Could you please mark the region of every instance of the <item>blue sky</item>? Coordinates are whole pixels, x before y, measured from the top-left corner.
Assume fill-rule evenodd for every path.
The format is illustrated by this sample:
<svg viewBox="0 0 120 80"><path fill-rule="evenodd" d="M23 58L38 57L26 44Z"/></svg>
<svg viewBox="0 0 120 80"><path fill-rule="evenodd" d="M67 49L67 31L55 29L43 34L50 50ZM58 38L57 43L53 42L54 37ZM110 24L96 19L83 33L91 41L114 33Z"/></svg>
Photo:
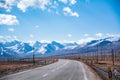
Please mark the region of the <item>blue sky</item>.
<svg viewBox="0 0 120 80"><path fill-rule="evenodd" d="M54 41L52 40L65 41L74 41L83 40L85 39L90 40L96 38L102 38L112 36L119 36L120 32L120 1L118 0L4 0L0 2L0 37L12 38L21 40L26 41L30 41L30 40L34 41L39 40Z"/></svg>

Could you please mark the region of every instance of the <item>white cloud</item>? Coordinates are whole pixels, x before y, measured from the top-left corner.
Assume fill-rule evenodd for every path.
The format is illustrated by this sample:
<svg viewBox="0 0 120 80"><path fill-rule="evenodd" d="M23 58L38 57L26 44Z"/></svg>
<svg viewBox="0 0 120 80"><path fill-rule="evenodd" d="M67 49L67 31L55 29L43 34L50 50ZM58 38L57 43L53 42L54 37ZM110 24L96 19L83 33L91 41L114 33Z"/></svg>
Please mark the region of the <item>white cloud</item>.
<svg viewBox="0 0 120 80"><path fill-rule="evenodd" d="M95 39L96 38L89 37L87 38L78 40L77 43L80 44L86 44L87 42L91 42L90 41Z"/></svg>
<svg viewBox="0 0 120 80"><path fill-rule="evenodd" d="M101 33L97 33L96 36L98 37L102 37L104 35Z"/></svg>
<svg viewBox="0 0 120 80"><path fill-rule="evenodd" d="M71 38L72 36L72 34L68 34L68 37Z"/></svg>
<svg viewBox="0 0 120 80"><path fill-rule="evenodd" d="M68 2L68 0L58 0L61 2L67 4Z"/></svg>
<svg viewBox="0 0 120 80"><path fill-rule="evenodd" d="M74 5L77 1L75 0L70 0L70 4Z"/></svg>
<svg viewBox="0 0 120 80"><path fill-rule="evenodd" d="M29 37L33 38L35 36L32 34L30 34Z"/></svg>
<svg viewBox="0 0 120 80"><path fill-rule="evenodd" d="M0 36L0 42L5 42L5 40L3 36L1 34Z"/></svg>
<svg viewBox="0 0 120 80"><path fill-rule="evenodd" d="M7 12L10 12L12 7L16 2L15 0L4 0L6 1L2 0L4 1L0 1L0 8L6 9Z"/></svg>
<svg viewBox="0 0 120 80"><path fill-rule="evenodd" d="M19 22L16 17L17 16L12 15L2 14L0 14L0 25L15 25L19 23Z"/></svg>
<svg viewBox="0 0 120 80"><path fill-rule="evenodd" d="M41 43L50 43L52 41L46 40L40 40Z"/></svg>
<svg viewBox="0 0 120 80"><path fill-rule="evenodd" d="M60 5L56 2L58 1L54 1L51 7L54 8L56 8Z"/></svg>
<svg viewBox="0 0 120 80"><path fill-rule="evenodd" d="M85 37L88 37L90 35L88 34L84 34Z"/></svg>
<svg viewBox="0 0 120 80"><path fill-rule="evenodd" d="M111 37L106 40L113 41L118 41L120 38L120 34L113 34L107 33L106 36L109 37Z"/></svg>
<svg viewBox="0 0 120 80"><path fill-rule="evenodd" d="M39 8L43 10L45 10L47 5L51 4L50 3L50 0L20 0L20 2L18 2L17 7L24 12L25 12L28 7L32 7Z"/></svg>
<svg viewBox="0 0 120 80"><path fill-rule="evenodd" d="M13 32L14 32L14 28L9 28L8 31Z"/></svg>
<svg viewBox="0 0 120 80"><path fill-rule="evenodd" d="M78 1L74 0L58 0L61 2L65 4L69 3L69 4L73 5Z"/></svg>
<svg viewBox="0 0 120 80"><path fill-rule="evenodd" d="M65 43L75 43L75 41L74 41L62 40L64 41L60 41L58 42Z"/></svg>
<svg viewBox="0 0 120 80"><path fill-rule="evenodd" d="M120 34L113 34L107 33L106 36L109 37L120 37Z"/></svg>
<svg viewBox="0 0 120 80"><path fill-rule="evenodd" d="M13 37L16 41L18 39L17 36L13 36Z"/></svg>
<svg viewBox="0 0 120 80"><path fill-rule="evenodd" d="M20 0L20 1L17 5L18 8L24 12L25 12L28 7L30 7L34 6L36 0Z"/></svg>
<svg viewBox="0 0 120 80"><path fill-rule="evenodd" d="M55 13L58 14L60 13L58 12L60 12L58 8L60 3L61 2L69 6L71 6L77 3L77 0L52 0L54 1L50 0L3 0L3 2L0 2L0 8L2 8L6 9L6 11L10 12L13 6L17 6L17 8L18 8L23 12L27 12L25 11L29 8L35 8L36 9L37 8L41 10L47 10L48 12L52 12L53 9ZM79 17L79 14L77 12L73 12L69 7L65 7L63 10L65 15L74 16Z"/></svg>
<svg viewBox="0 0 120 80"><path fill-rule="evenodd" d="M0 38L3 38L2 34L1 36L0 34Z"/></svg>
<svg viewBox="0 0 120 80"><path fill-rule="evenodd" d="M0 42L7 42L15 40L18 40L17 36L13 36L3 35L5 36L1 35L0 36Z"/></svg>
<svg viewBox="0 0 120 80"><path fill-rule="evenodd" d="M77 12L73 12L69 7L64 7L63 10L65 15L76 16L74 17L79 17L79 14Z"/></svg>

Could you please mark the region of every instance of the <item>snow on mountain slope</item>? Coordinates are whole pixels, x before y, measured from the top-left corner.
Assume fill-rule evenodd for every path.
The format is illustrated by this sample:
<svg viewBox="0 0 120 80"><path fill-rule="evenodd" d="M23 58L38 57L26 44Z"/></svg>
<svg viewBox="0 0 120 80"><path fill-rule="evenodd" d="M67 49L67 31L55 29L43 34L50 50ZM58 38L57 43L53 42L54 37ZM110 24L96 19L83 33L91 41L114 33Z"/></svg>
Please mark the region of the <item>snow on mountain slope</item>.
<svg viewBox="0 0 120 80"><path fill-rule="evenodd" d="M5 47L9 49L17 50L18 46L18 44L13 45L15 46L11 46Z"/></svg>
<svg viewBox="0 0 120 80"><path fill-rule="evenodd" d="M39 54L39 56L42 55L49 55L47 56L54 55L62 55L78 53L85 53L87 52L87 48L89 48L88 52L89 51L90 52L94 52L96 51L96 47L99 46L100 48L102 47L105 49L103 50L108 50L111 46L115 46L113 47L118 50L120 49L120 38L108 37L110 38L106 38L98 40L93 40L87 43L85 44L87 45L82 46L74 42L75 43L61 43L54 41L53 41L49 43L44 43L37 41L31 44L33 44L32 46L30 43L26 42L19 41L15 40L7 42L0 42L0 57L12 57L10 56L18 57L22 55L22 56L26 55L30 55L34 52L35 54Z"/></svg>
<svg viewBox="0 0 120 80"><path fill-rule="evenodd" d="M73 49L79 45L75 42L73 43L64 43L65 48L63 49Z"/></svg>
<svg viewBox="0 0 120 80"><path fill-rule="evenodd" d="M50 43L44 43L37 41L33 43L35 44L31 45L31 43L25 42L15 40L8 42L9 41L5 42L0 42L0 56L4 56L5 54L9 54L7 57L10 55L11 58L11 55L17 57L15 56L24 55L28 55L33 53L34 52L37 54L42 54L40 55L50 53L60 49L62 49L66 47L72 46L73 44L72 45L68 45L68 42L66 46L66 44L62 44L58 42L54 41L53 41ZM76 45L77 47L77 44L73 45L75 46ZM69 44L71 44L70 42Z"/></svg>
<svg viewBox="0 0 120 80"><path fill-rule="evenodd" d="M113 49L119 52L118 53L120 52L120 38L113 40L112 36L111 38L107 38L96 40L92 40L92 41L87 43L87 44L83 46L79 45L77 47L73 48L70 49L70 48L58 50L51 53L52 54L55 56L60 56L65 55L63 56L68 55L81 54L88 53L92 53L90 52L95 53L96 53L97 49L99 50L97 51L101 51L102 48L102 51L106 52L106 54L107 54L111 53L111 49Z"/></svg>
<svg viewBox="0 0 120 80"><path fill-rule="evenodd" d="M43 45L39 47L37 52L42 54L46 54L45 53L47 50L44 48L48 45L47 44L43 44Z"/></svg>

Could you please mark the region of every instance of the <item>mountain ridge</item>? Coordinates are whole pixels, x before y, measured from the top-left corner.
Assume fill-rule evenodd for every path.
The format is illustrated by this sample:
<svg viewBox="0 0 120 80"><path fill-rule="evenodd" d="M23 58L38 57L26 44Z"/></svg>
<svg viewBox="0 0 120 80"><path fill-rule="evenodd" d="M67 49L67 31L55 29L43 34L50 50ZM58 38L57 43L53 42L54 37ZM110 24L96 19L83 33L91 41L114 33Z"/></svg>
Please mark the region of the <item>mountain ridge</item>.
<svg viewBox="0 0 120 80"><path fill-rule="evenodd" d="M39 41L36 41L32 46L30 43L26 42L18 41L16 40L8 42L0 42L0 58L17 57L26 57L31 55L31 57L34 52L37 56L50 56L54 55L52 56L61 55L61 56L65 54L71 55L69 54L78 54L90 52L94 52L96 51L96 47L98 46L104 48L104 52L106 48L106 52L107 51L109 47L109 50L111 46L115 46L114 49L118 50L120 49L119 45L120 47L120 38L114 39L113 38L115 37L108 37L110 38L106 38L97 40L93 40L89 42L87 42L84 46L80 46L82 45L75 43L77 42L71 43L62 43L55 41L50 42L52 43L43 43Z"/></svg>

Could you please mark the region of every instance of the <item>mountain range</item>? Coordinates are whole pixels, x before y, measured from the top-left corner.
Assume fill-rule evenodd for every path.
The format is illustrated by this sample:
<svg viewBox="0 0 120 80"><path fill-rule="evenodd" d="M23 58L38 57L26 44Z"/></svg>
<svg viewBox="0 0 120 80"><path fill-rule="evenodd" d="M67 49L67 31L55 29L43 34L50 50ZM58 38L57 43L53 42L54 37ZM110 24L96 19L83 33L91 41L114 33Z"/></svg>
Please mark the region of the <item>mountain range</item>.
<svg viewBox="0 0 120 80"><path fill-rule="evenodd" d="M74 55L78 55L81 54L79 55L84 54L93 54L94 52L94 54L98 53L98 55L104 54L107 55L111 55L111 51L114 50L114 53L117 53L115 54L120 56L120 38L109 37L107 38L97 40L93 40L89 42L88 42L83 46L79 45L72 49L64 49L55 51L52 53L50 54L53 54L55 56L63 56Z"/></svg>
<svg viewBox="0 0 120 80"><path fill-rule="evenodd" d="M112 48L113 49L118 52L116 53L119 54L120 54L120 38L109 37L107 38L97 40L93 40L89 42L87 42L84 46L81 44L77 44L76 42L72 43L62 43L55 41L53 41L49 43L43 43L39 41L34 42L32 45L28 42L23 42L18 40L8 41L0 41L0 58L12 58L16 57L14 58L23 57L32 57L33 53L34 53L36 57L53 56L60 56L69 55L78 54L91 53L95 53L96 51L100 52L103 51L107 54L109 54Z"/></svg>
<svg viewBox="0 0 120 80"><path fill-rule="evenodd" d="M4 41L6 42L1 41L0 44L0 58L6 58L11 57L9 58L14 57L26 57L30 56L34 53L38 56L44 56L42 55L46 56L45 55L50 53L59 49L63 49L69 47L69 48L75 46L79 45L76 43L66 43L62 44L58 42L54 41L53 41L50 43L44 43L37 41L32 45L30 43L26 42L18 41L19 40L14 40L12 41Z"/></svg>

